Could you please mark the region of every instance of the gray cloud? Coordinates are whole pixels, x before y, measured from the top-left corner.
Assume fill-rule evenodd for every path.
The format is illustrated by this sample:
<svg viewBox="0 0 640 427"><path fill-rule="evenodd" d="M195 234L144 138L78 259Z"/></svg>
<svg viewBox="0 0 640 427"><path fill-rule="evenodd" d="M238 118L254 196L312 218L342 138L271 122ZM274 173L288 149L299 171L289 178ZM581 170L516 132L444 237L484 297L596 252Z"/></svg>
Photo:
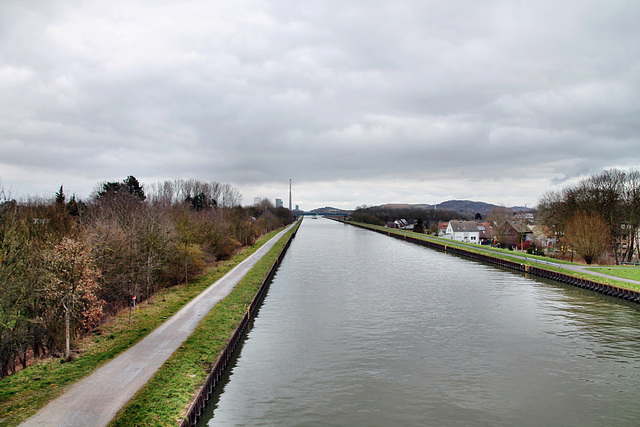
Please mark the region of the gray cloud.
<svg viewBox="0 0 640 427"><path fill-rule="evenodd" d="M0 180L24 193L52 194L61 183L86 196L97 181L135 175L143 182L184 177L233 183L250 202L254 196L286 198L288 178L295 180L300 205L335 204L343 207L389 202L434 202L448 198L469 198L503 204L534 204L542 193L604 168L640 165L639 113L640 33L636 23L640 4L623 1L459 1L451 3L431 1L366 1L338 2L249 1L224 3L137 0L118 5L95 1L81 2L10 0L0 6Z"/></svg>

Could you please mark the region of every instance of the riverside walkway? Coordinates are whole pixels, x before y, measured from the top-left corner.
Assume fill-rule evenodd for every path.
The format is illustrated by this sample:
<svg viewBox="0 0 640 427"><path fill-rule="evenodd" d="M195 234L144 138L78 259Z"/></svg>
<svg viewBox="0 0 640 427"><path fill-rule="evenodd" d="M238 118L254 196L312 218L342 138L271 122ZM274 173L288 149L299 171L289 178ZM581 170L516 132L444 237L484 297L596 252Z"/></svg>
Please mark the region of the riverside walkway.
<svg viewBox="0 0 640 427"><path fill-rule="evenodd" d="M640 285L640 281L620 277L594 271L591 269L605 268L597 265L583 265L572 263L560 263L529 257L522 253L513 251L515 252L503 253L500 254L521 260L535 263L541 266L550 266L599 277ZM472 248L485 251L488 254L496 254L496 252L486 248L481 245L476 245ZM465 248L469 248L470 247L458 243L452 240L452 244ZM448 240L446 245L451 245ZM443 243L441 240L439 243Z"/></svg>
<svg viewBox="0 0 640 427"><path fill-rule="evenodd" d="M640 281L606 274L595 271L592 269L607 268L602 266L594 265L566 264L554 263L528 257L518 254L510 255L508 256L524 259L524 260L537 263L541 265L548 265L573 271L591 275L604 278L616 280L622 282L630 283L640 285Z"/></svg>
<svg viewBox="0 0 640 427"><path fill-rule="evenodd" d="M418 235L412 232L396 230L397 229L386 229L382 227L372 226L366 224L356 223L349 221L340 221L342 222L364 228L390 235L395 234L401 236L417 237L444 247L448 246L450 247L454 246L464 249L473 249L481 251L490 256L501 255L530 262L539 264L542 268L544 265L568 270L593 276L600 277L640 286L640 281L615 276L592 270L602 266L590 266L573 263L562 263L538 259L531 257L519 252L498 252L480 245L471 245L453 240L432 237L425 235Z"/></svg>
<svg viewBox="0 0 640 427"><path fill-rule="evenodd" d="M60 396L24 422L21 426L63 426L68 427L105 426L114 418L116 414L152 376L193 331L200 322L218 302L225 298L234 287L246 274L273 246L286 232L297 224L294 223L276 235L245 260L191 301L182 309L137 344L126 351L88 376L72 385Z"/></svg>

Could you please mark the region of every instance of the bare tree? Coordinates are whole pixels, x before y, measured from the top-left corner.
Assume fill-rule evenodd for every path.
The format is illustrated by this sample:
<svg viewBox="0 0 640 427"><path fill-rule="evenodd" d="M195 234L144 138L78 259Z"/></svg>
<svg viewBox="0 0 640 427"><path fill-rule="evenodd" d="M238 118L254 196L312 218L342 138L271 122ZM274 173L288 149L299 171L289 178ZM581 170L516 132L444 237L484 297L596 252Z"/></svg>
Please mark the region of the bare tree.
<svg viewBox="0 0 640 427"><path fill-rule="evenodd" d="M506 246L507 242L508 232L509 228L508 224L513 220L513 216L514 212L504 206L497 206L489 212L486 219L495 225L496 238L502 246Z"/></svg>
<svg viewBox="0 0 640 427"><path fill-rule="evenodd" d="M585 197L583 201L582 209L587 212L597 212L605 220L609 227L610 236L608 240L611 246L611 251L614 255L616 264L619 264L619 248L621 248L621 242L623 231L622 227L625 222L624 213L624 203L623 196L624 190L625 172L615 169L605 171L586 180L582 184L583 190Z"/></svg>
<svg viewBox="0 0 640 427"><path fill-rule="evenodd" d="M96 295L100 273L95 267L88 251L79 241L65 237L62 242L47 253L48 267L46 294L50 306L55 314L60 306L64 310L65 328L65 359L70 360L70 333L71 321L74 320L77 328L86 330L97 324L102 314L103 301L98 299Z"/></svg>
<svg viewBox="0 0 640 427"><path fill-rule="evenodd" d="M636 170L632 170L626 174L624 185L624 192L623 196L625 207L625 213L626 219L623 230L627 238L627 244L626 255L622 258L631 261L633 256L635 246L640 242L637 242L637 236L640 229L640 171ZM640 259L640 245L638 245L638 256Z"/></svg>
<svg viewBox="0 0 640 427"><path fill-rule="evenodd" d="M149 189L147 193L148 200L153 204L157 204L163 206L169 206L174 203L175 193L175 186L173 181L167 181L156 183L149 185Z"/></svg>
<svg viewBox="0 0 640 427"><path fill-rule="evenodd" d="M538 219L540 223L556 230L561 234L565 231L569 221L577 212L587 212L599 215L607 224L609 231L608 239L610 252L614 256L616 264L621 260L629 260L633 253L633 247L640 225L640 175L634 170L627 172L615 169L611 169L590 177L579 182L577 186L565 189L558 193L548 193L542 197L539 203Z"/></svg>
<svg viewBox="0 0 640 427"><path fill-rule="evenodd" d="M575 251L582 256L587 264L591 264L598 261L600 257L609 247L610 232L608 224L599 214L595 213L591 214L583 212L577 212L568 222L565 229L565 238L568 244L572 246Z"/></svg>
<svg viewBox="0 0 640 427"><path fill-rule="evenodd" d="M221 189L221 198L220 205L226 207L232 207L239 206L242 201L242 194L238 190L234 188L229 184L222 184Z"/></svg>

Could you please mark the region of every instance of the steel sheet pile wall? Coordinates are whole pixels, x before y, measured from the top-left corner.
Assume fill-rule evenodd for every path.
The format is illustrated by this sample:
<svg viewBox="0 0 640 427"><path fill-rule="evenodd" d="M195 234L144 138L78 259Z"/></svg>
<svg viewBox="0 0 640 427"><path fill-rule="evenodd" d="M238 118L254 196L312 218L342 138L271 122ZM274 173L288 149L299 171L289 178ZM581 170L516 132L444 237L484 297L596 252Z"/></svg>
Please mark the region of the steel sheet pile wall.
<svg viewBox="0 0 640 427"><path fill-rule="evenodd" d="M620 298L634 302L640 303L640 292L599 283L591 280L579 278L569 275L517 262L506 260L488 255L467 250L459 246L448 245L445 243L425 240L404 234L395 233L391 231L370 227L360 224L349 223L349 224L410 242L436 249L479 260L534 275L605 294L611 296Z"/></svg>
<svg viewBox="0 0 640 427"><path fill-rule="evenodd" d="M240 323L232 334L227 345L223 349L220 355L216 361L204 384L197 394L195 399L179 427L186 427L195 425L212 393L219 382L240 341L250 322L255 316L259 307L276 272L279 265L297 232L297 228L291 235L277 259L272 266L267 276L261 285L257 293L254 297L248 309L245 313Z"/></svg>

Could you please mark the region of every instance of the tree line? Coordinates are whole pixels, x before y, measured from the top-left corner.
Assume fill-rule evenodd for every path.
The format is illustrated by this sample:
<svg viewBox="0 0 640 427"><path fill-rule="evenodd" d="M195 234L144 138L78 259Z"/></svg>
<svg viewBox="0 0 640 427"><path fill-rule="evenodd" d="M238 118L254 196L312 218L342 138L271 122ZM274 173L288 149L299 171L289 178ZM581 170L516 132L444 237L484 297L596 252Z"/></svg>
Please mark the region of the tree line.
<svg viewBox="0 0 640 427"><path fill-rule="evenodd" d="M122 181L100 183L88 200L68 199L62 186L52 200L32 200L18 203L0 190L0 378L12 374L19 365L26 366L29 358L52 354L70 356L70 344L119 310L130 305L133 295L139 301L144 301L161 289L187 281L218 260L228 259L242 246L252 245L259 236L292 222L295 218L287 208L275 208L267 199L252 207L241 207L241 194L230 185L196 180L175 180L143 186L132 175Z"/></svg>
<svg viewBox="0 0 640 427"><path fill-rule="evenodd" d="M452 218L458 218L464 220L470 219L470 216L454 210L438 208L393 207L381 206L360 206L351 215L351 219L355 221L370 224L383 226L389 222L393 221L400 218L405 219L411 222L420 222L426 231L430 229L431 232L437 231L437 226L440 221L448 221Z"/></svg>
<svg viewBox="0 0 640 427"><path fill-rule="evenodd" d="M617 264L624 261L631 261L635 250L640 258L640 248L637 236L640 226L640 172L636 170L624 171L616 169L611 169L582 180L575 186L544 194L538 204L538 222L546 226L567 245L583 256L588 265L607 253Z"/></svg>
<svg viewBox="0 0 640 427"><path fill-rule="evenodd" d="M635 255L640 259L640 243L637 238L640 228L640 171L634 169L626 171L615 169L610 169L581 180L577 185L558 191L552 191L545 194L539 200L536 215L536 224L546 227L549 237L556 237L564 250L570 250L582 256L588 265L606 256L615 264L632 261ZM363 206L355 210L351 216L353 220L366 223L381 225L398 218L404 218L410 221L419 220L418 229L422 231L422 225L432 233L436 231L438 221L448 221L452 218L471 219L455 211L411 208L399 209L382 206L374 207ZM494 225L495 236L505 247L508 229L504 224L511 223L516 231L524 229L527 222L525 218L516 218L514 210L496 206L487 216L487 220ZM481 219L480 215L476 213L476 220Z"/></svg>

